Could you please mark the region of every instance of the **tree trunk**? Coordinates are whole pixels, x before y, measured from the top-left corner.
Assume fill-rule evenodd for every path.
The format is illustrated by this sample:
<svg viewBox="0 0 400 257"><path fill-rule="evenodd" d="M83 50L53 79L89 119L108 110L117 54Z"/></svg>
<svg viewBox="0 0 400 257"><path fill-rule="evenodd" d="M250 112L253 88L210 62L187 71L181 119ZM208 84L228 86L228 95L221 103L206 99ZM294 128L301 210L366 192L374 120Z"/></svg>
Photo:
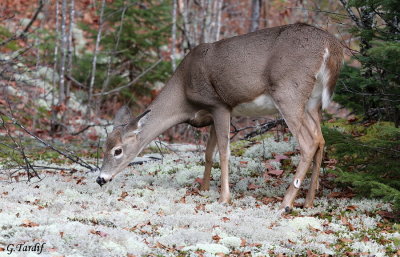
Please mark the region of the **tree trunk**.
<svg viewBox="0 0 400 257"><path fill-rule="evenodd" d="M177 24L176 26L177 20L177 0L173 0L173 4L172 19L172 29L171 33L172 33L171 51L171 55L172 71L175 71L176 67L175 51L176 49L176 32Z"/></svg>
<svg viewBox="0 0 400 257"><path fill-rule="evenodd" d="M67 51L68 49L67 56L67 63L66 72L68 76L68 77L72 77L72 73L73 53L73 31L74 27L75 9L75 0L70 0L69 22L68 37L68 44ZM68 80L65 90L65 99L64 104L66 108L64 115L64 117L69 115L68 114L68 103L70 98L70 94L71 80Z"/></svg>
<svg viewBox="0 0 400 257"><path fill-rule="evenodd" d="M65 66L67 54L67 46L68 36L66 27L67 13L67 0L62 0L62 6L61 27L61 49L62 53L60 66L60 70L59 75L60 73L59 90L59 98L58 105L62 105L64 104L65 96Z"/></svg>
<svg viewBox="0 0 400 257"><path fill-rule="evenodd" d="M92 65L91 76L89 87L88 98L87 112L86 113L87 121L89 121L89 117L90 119L93 97L93 92L95 77L96 71L97 57L101 36L103 24L103 17L105 6L105 0L102 0L101 10L100 11L99 26L96 40L95 47L93 53Z"/></svg>
<svg viewBox="0 0 400 257"><path fill-rule="evenodd" d="M250 23L249 32L251 32L256 31L259 27L260 14L261 4L261 0L252 0L251 13L251 19Z"/></svg>
<svg viewBox="0 0 400 257"><path fill-rule="evenodd" d="M55 133L57 129L57 122L56 101L56 72L58 69L58 58L59 38L59 2L60 1L56 0L56 6L55 23L56 21L55 30L55 45L54 49L53 68L52 83L53 87L52 92L52 99L51 124L50 133L51 135Z"/></svg>

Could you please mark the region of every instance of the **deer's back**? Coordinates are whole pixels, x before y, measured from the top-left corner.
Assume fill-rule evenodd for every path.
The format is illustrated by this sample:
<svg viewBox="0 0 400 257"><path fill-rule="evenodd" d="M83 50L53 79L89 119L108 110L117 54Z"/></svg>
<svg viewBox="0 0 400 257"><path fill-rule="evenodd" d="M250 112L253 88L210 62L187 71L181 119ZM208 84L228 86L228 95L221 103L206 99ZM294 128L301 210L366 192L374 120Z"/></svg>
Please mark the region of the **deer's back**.
<svg viewBox="0 0 400 257"><path fill-rule="evenodd" d="M191 51L182 64L188 72L184 75L189 98L209 96L209 103L221 101L232 107L244 102L252 101L262 94L267 94L283 80L292 81L294 85L303 84L314 80L317 72L321 65L326 47L332 56L338 56L337 60L341 62L342 50L339 42L330 34L315 27L303 24L294 24L268 29L264 29L251 33L226 39L210 44L202 44Z"/></svg>

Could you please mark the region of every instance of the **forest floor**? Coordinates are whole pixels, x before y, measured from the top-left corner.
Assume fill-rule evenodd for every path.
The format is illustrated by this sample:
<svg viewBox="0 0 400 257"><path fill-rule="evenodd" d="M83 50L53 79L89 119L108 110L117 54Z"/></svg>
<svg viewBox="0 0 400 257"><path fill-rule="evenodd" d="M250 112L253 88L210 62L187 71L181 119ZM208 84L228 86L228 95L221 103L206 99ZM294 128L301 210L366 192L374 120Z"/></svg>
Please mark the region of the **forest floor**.
<svg viewBox="0 0 400 257"><path fill-rule="evenodd" d="M232 144L230 184L233 197L231 205L218 204L218 183L220 175L217 154L215 159L216 163L212 171L211 191L203 192L198 190L204 167L203 151L187 151L164 154L163 159L128 168L111 182L100 188L94 181L99 174L85 172L75 165L69 165L70 170L53 171L45 170L40 173L42 180L11 182L6 176L0 177L0 256L194 256L238 256L242 255L255 256L297 255L310 256L324 255L375 256L399 256L400 237L399 226L391 221L391 205L376 199L355 198L351 191L335 188L332 184L332 176L323 170L320 189L313 209L300 208L306 192L301 192L291 213L285 214L279 210L280 202L292 177L298 154L295 144L291 139L275 142L273 138L268 138L260 143L245 147L242 143ZM43 246L43 253L23 250L38 243ZM238 148L246 149L238 154ZM308 180L302 186L307 189Z"/></svg>

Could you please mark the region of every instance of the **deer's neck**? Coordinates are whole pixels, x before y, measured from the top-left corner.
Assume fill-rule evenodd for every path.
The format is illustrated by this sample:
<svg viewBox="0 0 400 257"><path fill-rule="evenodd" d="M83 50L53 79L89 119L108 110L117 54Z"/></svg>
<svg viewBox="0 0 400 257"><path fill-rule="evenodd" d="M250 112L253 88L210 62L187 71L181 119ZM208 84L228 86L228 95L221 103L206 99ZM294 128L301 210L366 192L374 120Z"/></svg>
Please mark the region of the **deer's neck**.
<svg viewBox="0 0 400 257"><path fill-rule="evenodd" d="M151 111L143 119L139 121L140 129L139 137L141 142L141 150L145 147L155 138L174 125L185 122L191 117L191 112L189 104L187 103L182 85L178 79L172 77L170 81L165 86L160 93L147 109Z"/></svg>

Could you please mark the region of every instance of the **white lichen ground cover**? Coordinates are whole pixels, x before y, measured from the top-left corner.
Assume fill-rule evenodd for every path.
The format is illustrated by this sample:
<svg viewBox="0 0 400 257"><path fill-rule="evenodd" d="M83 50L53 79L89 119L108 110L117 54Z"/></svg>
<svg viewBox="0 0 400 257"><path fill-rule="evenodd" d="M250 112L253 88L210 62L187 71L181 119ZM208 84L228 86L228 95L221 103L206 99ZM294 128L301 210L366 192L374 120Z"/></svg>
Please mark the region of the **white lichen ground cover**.
<svg viewBox="0 0 400 257"><path fill-rule="evenodd" d="M287 255L306 255L311 253L339 256L347 253L380 256L393 255L397 250L400 233L385 228L385 220L376 212L391 211L390 205L377 200L329 198L330 190L323 188L315 203L316 207L312 209L295 208L291 214L283 215L279 208L279 197L283 197L286 187L294 174L285 171L282 178L270 177L266 180L263 176L264 168L256 153L266 156L271 156L254 148L263 145L259 144L247 150L243 157L231 157L231 184L233 200L231 205L217 204L218 194L219 169L212 169L213 182L210 192L198 192L198 182L203 172L203 154L191 152L165 155L164 160L130 168L101 188L94 182L97 174L80 172L46 172L42 174L43 180L35 183L0 181L0 250L0 256L36 256L33 252L7 254L7 245L45 243L44 252L37 256L142 256L146 255L163 256L210 256L228 254L235 256L242 254L254 256L273 256L283 253ZM280 154L292 150L293 144L286 142L284 147L270 147ZM304 201L302 193L297 203ZM266 144L275 144L267 140Z"/></svg>

